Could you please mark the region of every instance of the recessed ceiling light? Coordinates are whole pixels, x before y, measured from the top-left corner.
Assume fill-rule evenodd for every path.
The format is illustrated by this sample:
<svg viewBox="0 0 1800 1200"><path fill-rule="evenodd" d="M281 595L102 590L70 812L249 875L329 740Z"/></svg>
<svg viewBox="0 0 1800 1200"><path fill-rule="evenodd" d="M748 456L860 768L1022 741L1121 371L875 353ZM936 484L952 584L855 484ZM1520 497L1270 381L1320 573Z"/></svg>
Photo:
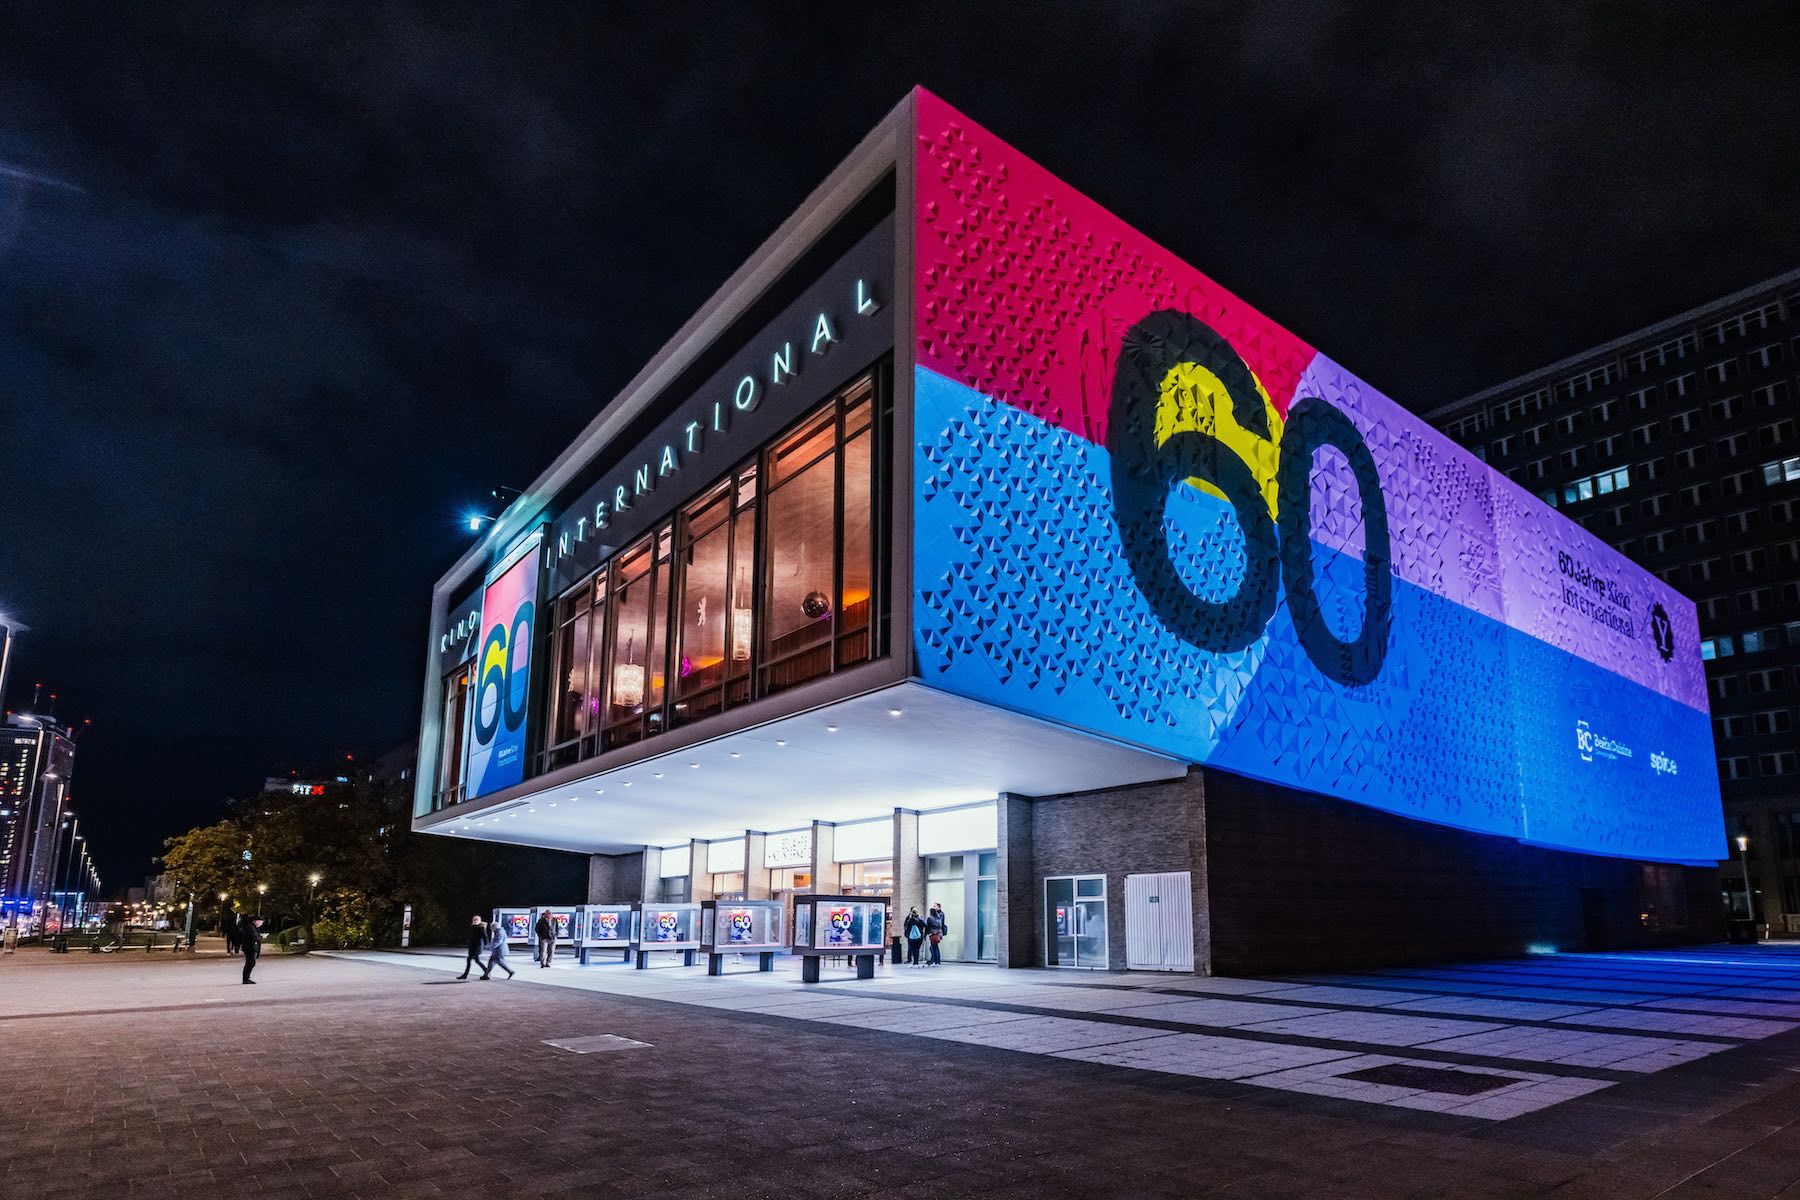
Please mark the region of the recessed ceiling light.
<svg viewBox="0 0 1800 1200"><path fill-rule="evenodd" d="M892 717L898 717L902 715L902 710L898 708L891 708L888 710L888 714Z"/></svg>
<svg viewBox="0 0 1800 1200"><path fill-rule="evenodd" d="M528 808L527 811L534 814L537 810L535 806Z"/></svg>
<svg viewBox="0 0 1800 1200"><path fill-rule="evenodd" d="M602 787L599 787L595 789L596 794L604 794L606 788Z"/></svg>
<svg viewBox="0 0 1800 1200"><path fill-rule="evenodd" d="M663 773L659 771L653 773L654 778L658 778L659 779L663 777Z"/></svg>
<svg viewBox="0 0 1800 1200"><path fill-rule="evenodd" d="M828 724L826 727L827 731L834 733L838 731L838 726L834 724Z"/></svg>
<svg viewBox="0 0 1800 1200"><path fill-rule="evenodd" d="M741 757L740 752L735 752L731 752L730 757L735 759Z"/></svg>
<svg viewBox="0 0 1800 1200"><path fill-rule="evenodd" d="M778 747L784 747L788 743L782 739L777 739L775 743Z"/></svg>
<svg viewBox="0 0 1800 1200"><path fill-rule="evenodd" d="M701 765L697 762L691 762L688 764L691 769L698 769Z"/></svg>
<svg viewBox="0 0 1800 1200"><path fill-rule="evenodd" d="M549 803L549 807L557 807L557 802L553 801Z"/></svg>
<svg viewBox="0 0 1800 1200"><path fill-rule="evenodd" d="M628 788L628 787L632 786L632 781L625 781L623 786Z"/></svg>

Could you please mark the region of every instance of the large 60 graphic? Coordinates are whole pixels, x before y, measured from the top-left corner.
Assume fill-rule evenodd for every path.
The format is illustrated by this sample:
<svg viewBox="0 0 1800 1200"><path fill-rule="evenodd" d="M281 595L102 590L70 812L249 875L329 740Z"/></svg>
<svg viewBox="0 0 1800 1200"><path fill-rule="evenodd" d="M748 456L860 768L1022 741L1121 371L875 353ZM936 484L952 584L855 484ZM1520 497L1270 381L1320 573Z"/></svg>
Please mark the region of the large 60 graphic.
<svg viewBox="0 0 1800 1200"><path fill-rule="evenodd" d="M483 746L491 744L502 726L512 735L523 727L528 705L527 680L535 605L528 601L518 606L510 625L497 624L486 634L479 658L480 668L474 711L476 743Z"/></svg>
<svg viewBox="0 0 1800 1200"><path fill-rule="evenodd" d="M1376 679L1385 659L1390 632L1392 580L1388 518L1374 459L1363 437L1341 411L1320 397L1299 397L1290 408L1280 439L1273 514L1250 465L1212 432L1187 428L1159 438L1156 416L1165 380L1177 369L1189 365L1209 372L1224 387L1235 423L1257 438L1273 440L1269 420L1256 380L1242 358L1224 337L1191 314L1165 309L1142 319L1125 334L1113 387L1108 434L1115 512L1123 546L1138 586L1161 621L1184 640L1203 650L1225 652L1243 649L1261 637L1276 609L1279 584L1285 581L1291 618L1305 653L1323 675L1349 687ZM1320 609L1311 535L1312 460L1317 449L1333 446L1348 462L1356 482L1364 530L1363 617L1357 636L1348 641L1337 638ZM1171 556L1163 517L1172 488L1194 477L1214 485L1231 504L1245 541L1246 567L1235 593L1220 601L1198 597L1181 577Z"/></svg>

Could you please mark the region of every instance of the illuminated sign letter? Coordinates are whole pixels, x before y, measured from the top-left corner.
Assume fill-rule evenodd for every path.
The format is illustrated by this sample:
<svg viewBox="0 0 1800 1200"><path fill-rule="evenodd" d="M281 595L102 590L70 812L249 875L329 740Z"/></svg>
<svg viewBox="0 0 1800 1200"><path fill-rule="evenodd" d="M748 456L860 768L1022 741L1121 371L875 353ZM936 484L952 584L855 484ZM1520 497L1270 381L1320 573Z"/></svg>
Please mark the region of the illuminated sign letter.
<svg viewBox="0 0 1800 1200"><path fill-rule="evenodd" d="M558 558L567 557L570 552L569 534L565 531L559 535L558 544Z"/></svg>
<svg viewBox="0 0 1800 1200"><path fill-rule="evenodd" d="M646 463L638 468L634 477L634 495L642 494L652 489L651 466Z"/></svg>
<svg viewBox="0 0 1800 1200"><path fill-rule="evenodd" d="M687 424L684 428L686 435L686 448L689 453L697 453L700 447L699 433L701 428L700 422L694 421Z"/></svg>
<svg viewBox="0 0 1800 1200"><path fill-rule="evenodd" d="M784 344L782 350L772 355L772 382L777 385L781 385L798 374L791 342Z"/></svg>
<svg viewBox="0 0 1800 1200"><path fill-rule="evenodd" d="M658 468L659 477L673 474L678 468L673 445L666 445L662 452Z"/></svg>
<svg viewBox="0 0 1800 1200"><path fill-rule="evenodd" d="M608 528L608 509L607 502L603 499L596 502L593 520L596 531Z"/></svg>
<svg viewBox="0 0 1800 1200"><path fill-rule="evenodd" d="M810 353L819 354L829 350L831 344L837 339L826 314L821 312L817 318L810 348Z"/></svg>
<svg viewBox="0 0 1800 1200"><path fill-rule="evenodd" d="M855 288L856 310L857 314L865 316L871 315L880 308L879 302L874 299L865 280L859 278L856 282Z"/></svg>
<svg viewBox="0 0 1800 1200"><path fill-rule="evenodd" d="M615 488L613 507L615 513L624 511L630 507L630 502L627 496L627 489L621 484Z"/></svg>
<svg viewBox="0 0 1800 1200"><path fill-rule="evenodd" d="M754 408L758 402L759 398L755 379L751 375L746 375L738 382L734 396L734 406L740 411L748 411Z"/></svg>

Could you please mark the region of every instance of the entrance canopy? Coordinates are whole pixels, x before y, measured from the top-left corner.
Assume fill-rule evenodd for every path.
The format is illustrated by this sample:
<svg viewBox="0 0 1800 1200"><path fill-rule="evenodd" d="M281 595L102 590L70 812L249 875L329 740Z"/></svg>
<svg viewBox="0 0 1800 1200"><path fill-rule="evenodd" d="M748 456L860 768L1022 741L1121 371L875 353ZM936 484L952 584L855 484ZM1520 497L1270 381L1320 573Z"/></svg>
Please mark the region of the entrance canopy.
<svg viewBox="0 0 1800 1200"><path fill-rule="evenodd" d="M441 834L602 854L740 835L747 829L778 830L823 821L848 821L885 815L896 807L926 810L995 798L998 794L1051 795L1180 778L1188 764L910 682L581 779L486 805L478 801L457 805L418 822L417 829Z"/></svg>

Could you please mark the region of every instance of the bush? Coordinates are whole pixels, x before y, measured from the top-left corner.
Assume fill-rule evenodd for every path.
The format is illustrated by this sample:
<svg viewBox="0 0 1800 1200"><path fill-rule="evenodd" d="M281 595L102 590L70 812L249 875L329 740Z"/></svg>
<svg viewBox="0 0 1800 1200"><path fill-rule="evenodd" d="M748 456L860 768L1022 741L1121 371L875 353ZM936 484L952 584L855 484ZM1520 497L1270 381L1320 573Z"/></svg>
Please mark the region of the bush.
<svg viewBox="0 0 1800 1200"><path fill-rule="evenodd" d="M284 951L291 950L295 944L304 945L306 936L304 926L297 925L281 931L273 936L273 942Z"/></svg>

